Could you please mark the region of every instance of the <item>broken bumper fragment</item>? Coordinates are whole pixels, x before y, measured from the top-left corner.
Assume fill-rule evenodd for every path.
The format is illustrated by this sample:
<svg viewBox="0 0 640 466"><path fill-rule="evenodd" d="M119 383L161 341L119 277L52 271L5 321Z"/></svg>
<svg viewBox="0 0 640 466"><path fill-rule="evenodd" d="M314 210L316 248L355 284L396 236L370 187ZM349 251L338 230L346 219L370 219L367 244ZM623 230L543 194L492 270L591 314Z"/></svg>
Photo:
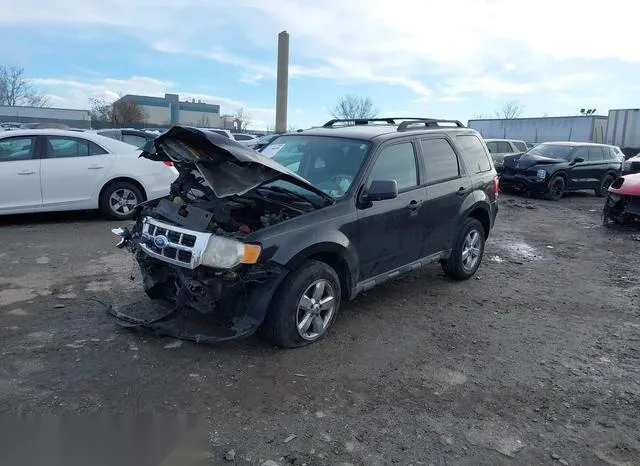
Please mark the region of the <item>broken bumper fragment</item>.
<svg viewBox="0 0 640 466"><path fill-rule="evenodd" d="M186 247L179 249L170 243L161 244L148 234L147 223L142 222L142 227L133 232L126 229L116 229L112 232L121 239L117 246L121 248L127 247L133 252L138 263L145 292L151 298L123 305L107 305L107 312L123 327L149 330L160 336L168 336L184 340L208 343L228 341L250 336L258 330L265 318L271 298L288 271L274 264L259 264L243 265L233 270L219 270L200 265L200 255L195 251L188 252ZM180 238L167 231L162 232L168 237L182 243L187 234L186 229ZM197 247L198 240L187 239L187 243Z"/></svg>

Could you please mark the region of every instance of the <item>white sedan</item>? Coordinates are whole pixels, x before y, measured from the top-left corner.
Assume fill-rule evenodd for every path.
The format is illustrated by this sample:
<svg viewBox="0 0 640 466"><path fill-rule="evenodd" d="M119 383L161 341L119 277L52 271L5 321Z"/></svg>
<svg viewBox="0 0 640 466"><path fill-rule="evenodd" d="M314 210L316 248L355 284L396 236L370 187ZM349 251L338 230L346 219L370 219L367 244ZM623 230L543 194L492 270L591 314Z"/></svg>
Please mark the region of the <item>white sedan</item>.
<svg viewBox="0 0 640 466"><path fill-rule="evenodd" d="M109 218L122 220L133 217L135 205L143 201L168 195L171 184L179 173L170 163L155 162L139 157L140 151L131 145L89 132L46 129L5 131L0 133L0 215L39 212L98 209Z"/></svg>

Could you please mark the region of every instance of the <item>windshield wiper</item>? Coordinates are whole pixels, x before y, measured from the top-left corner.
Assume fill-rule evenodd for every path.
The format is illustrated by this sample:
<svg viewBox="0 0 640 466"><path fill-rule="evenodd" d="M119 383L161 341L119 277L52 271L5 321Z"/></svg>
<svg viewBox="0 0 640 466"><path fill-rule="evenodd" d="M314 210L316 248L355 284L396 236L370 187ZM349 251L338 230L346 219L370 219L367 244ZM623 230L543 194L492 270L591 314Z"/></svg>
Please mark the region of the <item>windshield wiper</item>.
<svg viewBox="0 0 640 466"><path fill-rule="evenodd" d="M319 204L300 194L299 194L292 190L278 186L261 186L255 190L265 190L278 193L285 194L289 196L297 199L306 203L310 204L315 207L321 207L323 204Z"/></svg>

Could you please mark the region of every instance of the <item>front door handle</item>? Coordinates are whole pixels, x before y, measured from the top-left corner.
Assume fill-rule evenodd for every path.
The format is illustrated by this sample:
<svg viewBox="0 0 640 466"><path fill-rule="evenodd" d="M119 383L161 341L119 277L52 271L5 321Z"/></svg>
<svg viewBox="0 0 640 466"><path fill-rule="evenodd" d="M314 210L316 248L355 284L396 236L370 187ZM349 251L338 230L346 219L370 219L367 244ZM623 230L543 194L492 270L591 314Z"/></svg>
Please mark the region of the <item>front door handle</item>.
<svg viewBox="0 0 640 466"><path fill-rule="evenodd" d="M413 200L407 205L408 209L414 211L418 209L422 202L423 201L419 201Z"/></svg>
<svg viewBox="0 0 640 466"><path fill-rule="evenodd" d="M19 172L17 173L20 175L29 175L34 174L37 172L34 170L30 170L26 169Z"/></svg>
<svg viewBox="0 0 640 466"><path fill-rule="evenodd" d="M100 169L104 168L104 166L98 165L92 165L87 168L89 169Z"/></svg>

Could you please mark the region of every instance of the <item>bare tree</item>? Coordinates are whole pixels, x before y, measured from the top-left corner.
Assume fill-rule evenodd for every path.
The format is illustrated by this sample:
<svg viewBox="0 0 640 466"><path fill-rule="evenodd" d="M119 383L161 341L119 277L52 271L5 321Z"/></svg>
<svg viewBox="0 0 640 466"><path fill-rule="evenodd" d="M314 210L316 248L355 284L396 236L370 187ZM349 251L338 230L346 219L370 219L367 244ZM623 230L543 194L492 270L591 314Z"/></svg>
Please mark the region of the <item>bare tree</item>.
<svg viewBox="0 0 640 466"><path fill-rule="evenodd" d="M94 121L109 123L115 126L138 124L142 123L147 117L144 111L135 101L119 99L113 102L111 102L103 98L92 97L89 99L91 108L90 112L91 118Z"/></svg>
<svg viewBox="0 0 640 466"><path fill-rule="evenodd" d="M9 67L1 65L0 68L0 105L13 106L19 106L21 105L39 107L44 107L48 106L48 97L38 91L24 75L24 68L15 66Z"/></svg>
<svg viewBox="0 0 640 466"><path fill-rule="evenodd" d="M147 116L141 107L135 101L129 100L123 100L122 98L115 101L112 105L112 119L114 124L119 125L140 124L147 118Z"/></svg>
<svg viewBox="0 0 640 466"><path fill-rule="evenodd" d="M89 99L91 121L105 122L112 123L112 113L113 108L112 103L103 98L91 97Z"/></svg>
<svg viewBox="0 0 640 466"><path fill-rule="evenodd" d="M347 95L339 99L332 113L333 118L342 119L357 119L374 118L378 113L378 109L374 107L372 100L368 97L363 97L351 95Z"/></svg>
<svg viewBox="0 0 640 466"><path fill-rule="evenodd" d="M495 111L496 117L503 119L512 119L520 117L524 111L525 107L521 105L518 101L511 101L504 104L501 109Z"/></svg>
<svg viewBox="0 0 640 466"><path fill-rule="evenodd" d="M491 117L486 113L482 113L482 112L480 113L475 113L472 117L473 120L488 119Z"/></svg>
<svg viewBox="0 0 640 466"><path fill-rule="evenodd" d="M234 123L237 131L246 131L247 127L252 123L252 115L245 109L241 106L234 115Z"/></svg>
<svg viewBox="0 0 640 466"><path fill-rule="evenodd" d="M293 125L289 125L287 129L288 132L294 132L298 130L299 128L297 126Z"/></svg>

